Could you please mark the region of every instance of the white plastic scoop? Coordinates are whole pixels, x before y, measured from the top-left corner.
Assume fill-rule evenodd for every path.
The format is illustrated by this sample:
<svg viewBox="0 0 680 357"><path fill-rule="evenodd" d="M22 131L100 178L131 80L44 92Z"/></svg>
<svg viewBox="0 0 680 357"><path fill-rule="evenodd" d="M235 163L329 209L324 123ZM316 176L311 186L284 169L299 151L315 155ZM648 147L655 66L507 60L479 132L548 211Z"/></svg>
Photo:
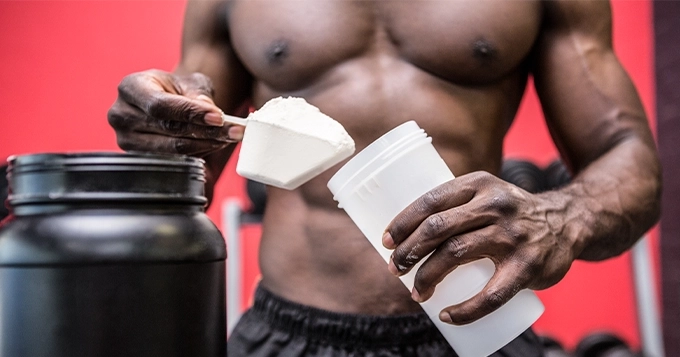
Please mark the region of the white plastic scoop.
<svg viewBox="0 0 680 357"><path fill-rule="evenodd" d="M248 122L248 118L243 118L229 115L222 113L222 119L226 122L233 124L244 126L246 126Z"/></svg>
<svg viewBox="0 0 680 357"><path fill-rule="evenodd" d="M237 173L243 177L269 185L290 190L294 189L353 154L355 150L354 142L341 124L323 113L316 107L308 103L302 98L290 97L286 98L278 97L269 101L261 108L245 118L223 115L223 121L244 126L245 128L236 169Z"/></svg>

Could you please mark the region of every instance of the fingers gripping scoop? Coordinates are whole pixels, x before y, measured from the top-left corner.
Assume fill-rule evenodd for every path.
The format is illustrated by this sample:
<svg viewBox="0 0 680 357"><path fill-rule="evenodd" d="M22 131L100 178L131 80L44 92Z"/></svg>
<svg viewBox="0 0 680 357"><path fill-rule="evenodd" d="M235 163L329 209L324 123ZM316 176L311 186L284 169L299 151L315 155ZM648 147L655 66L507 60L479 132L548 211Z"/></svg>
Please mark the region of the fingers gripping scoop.
<svg viewBox="0 0 680 357"><path fill-rule="evenodd" d="M323 113L316 107L308 103L302 98L289 97L285 98L279 97L269 101L260 109L250 114L244 123L237 124L246 125L236 169L238 175L269 185L290 190L294 189L353 154L355 150L355 143L341 124ZM230 121L228 117L225 121Z"/></svg>

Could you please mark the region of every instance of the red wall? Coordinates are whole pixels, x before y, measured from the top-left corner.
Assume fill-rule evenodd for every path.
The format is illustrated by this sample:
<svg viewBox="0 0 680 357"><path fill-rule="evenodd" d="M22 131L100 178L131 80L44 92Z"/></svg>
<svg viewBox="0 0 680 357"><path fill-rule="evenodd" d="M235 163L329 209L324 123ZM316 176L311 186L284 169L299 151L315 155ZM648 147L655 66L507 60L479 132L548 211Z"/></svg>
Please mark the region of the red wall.
<svg viewBox="0 0 680 357"><path fill-rule="evenodd" d="M116 150L115 137L106 120L106 112L116 96L116 85L125 74L149 68L171 70L179 57L179 41L185 1L166 1L0 1L0 161L13 154L52 151L87 151ZM586 333L601 329L616 332L635 346L639 345L629 259L627 255L602 263L577 263L564 280L554 287L539 293L546 306L546 312L537 324L538 331L556 336L568 346L572 346ZM654 118L651 17L651 4L649 0L630 1L618 0L614 2L615 47L638 88L650 118ZM541 111L531 94L523 105L506 143L507 156L529 158L542 165L557 157L541 121ZM257 244L258 227L247 227L244 245L249 262L245 268L244 286L250 290L258 273L254 254ZM226 177L216 187L216 202L225 197L243 197L243 181L234 174L232 161ZM216 203L208 212L219 225L220 205Z"/></svg>

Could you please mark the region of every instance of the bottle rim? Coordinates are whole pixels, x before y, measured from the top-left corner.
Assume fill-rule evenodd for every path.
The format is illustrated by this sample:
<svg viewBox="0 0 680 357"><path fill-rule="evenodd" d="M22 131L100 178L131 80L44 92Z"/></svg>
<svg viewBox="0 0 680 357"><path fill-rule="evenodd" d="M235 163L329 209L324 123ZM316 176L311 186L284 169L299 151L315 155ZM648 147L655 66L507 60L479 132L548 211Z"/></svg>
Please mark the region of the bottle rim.
<svg viewBox="0 0 680 357"><path fill-rule="evenodd" d="M427 138L426 132L417 125L415 121L409 121L394 128L370 144L357 154L334 174L329 181L327 185L332 193L337 196L353 182L364 179L368 172L371 172L383 165L395 155L400 155L403 151L419 141Z"/></svg>
<svg viewBox="0 0 680 357"><path fill-rule="evenodd" d="M80 152L78 153L41 153L11 156L8 162L7 176L9 185L9 192L7 203L9 207L32 204L66 204L80 202L179 203L186 204L205 205L208 201L204 195L205 175L204 160L187 156L141 153L99 152Z"/></svg>

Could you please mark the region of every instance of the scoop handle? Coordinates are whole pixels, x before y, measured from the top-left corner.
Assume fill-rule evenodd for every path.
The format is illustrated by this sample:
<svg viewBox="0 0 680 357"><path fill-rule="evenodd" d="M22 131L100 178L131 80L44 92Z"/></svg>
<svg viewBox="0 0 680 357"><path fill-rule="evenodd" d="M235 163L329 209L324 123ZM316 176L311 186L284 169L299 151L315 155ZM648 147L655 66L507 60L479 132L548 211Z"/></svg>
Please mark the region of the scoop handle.
<svg viewBox="0 0 680 357"><path fill-rule="evenodd" d="M244 126L246 126L248 122L248 119L229 115L222 113L222 117L223 121L229 123Z"/></svg>

